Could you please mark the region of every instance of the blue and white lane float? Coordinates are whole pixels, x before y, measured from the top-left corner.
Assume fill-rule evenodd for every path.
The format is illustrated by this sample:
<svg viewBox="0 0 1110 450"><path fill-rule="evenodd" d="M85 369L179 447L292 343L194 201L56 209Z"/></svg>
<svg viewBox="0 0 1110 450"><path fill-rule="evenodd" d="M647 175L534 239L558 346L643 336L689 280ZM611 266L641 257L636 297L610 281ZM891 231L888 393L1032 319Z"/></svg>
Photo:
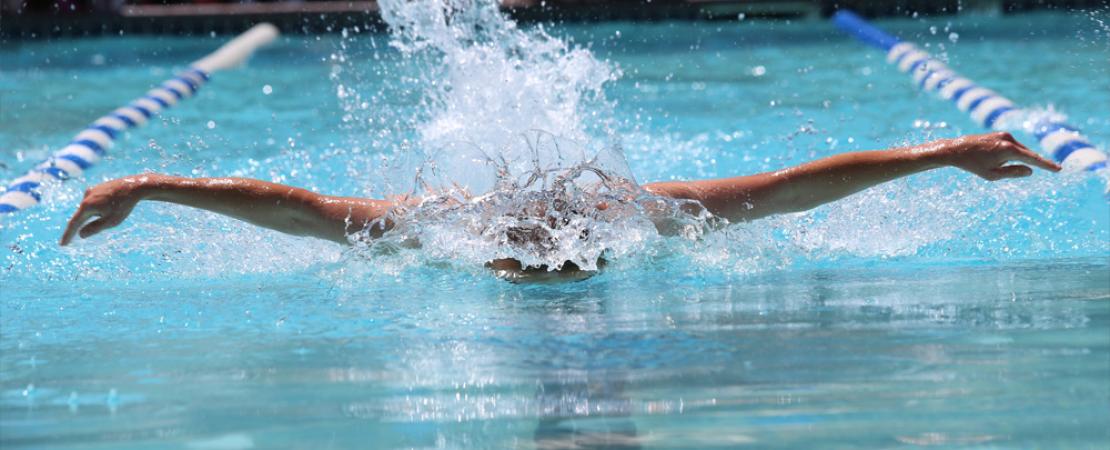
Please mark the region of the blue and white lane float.
<svg viewBox="0 0 1110 450"><path fill-rule="evenodd" d="M864 42L887 52L887 62L896 65L900 71L910 73L919 89L937 93L942 98L953 101L960 110L968 113L975 122L989 129L1004 129L1006 124L1015 119L1026 117L1022 109L1006 98L961 76L911 43L903 41L877 28L850 11L840 10L832 18L838 28ZM1108 156L1099 150L1074 126L1049 118L1037 120L1030 130L1039 141L1042 149L1069 170L1084 170L1095 171L1107 168Z"/></svg>
<svg viewBox="0 0 1110 450"><path fill-rule="evenodd" d="M209 80L209 76L215 72L239 66L257 49L273 41L279 34L276 27L266 22L253 27L205 57L194 62L185 70L125 106L121 107L98 119L75 136L70 143L20 177L10 182L0 198L0 214L17 212L38 204L41 200L41 193L49 185L79 176L102 158L121 134L126 130L141 126L158 113L192 96Z"/></svg>

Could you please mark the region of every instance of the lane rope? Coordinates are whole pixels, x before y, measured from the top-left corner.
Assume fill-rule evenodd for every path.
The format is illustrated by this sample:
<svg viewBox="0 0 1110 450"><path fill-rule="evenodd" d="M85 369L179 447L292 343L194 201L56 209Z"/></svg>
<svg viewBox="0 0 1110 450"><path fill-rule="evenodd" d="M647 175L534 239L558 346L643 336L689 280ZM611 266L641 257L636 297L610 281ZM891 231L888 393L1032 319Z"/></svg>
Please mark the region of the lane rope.
<svg viewBox="0 0 1110 450"><path fill-rule="evenodd" d="M935 93L944 99L952 101L960 110L968 113L975 122L988 129L1003 130L1010 119L1024 117L1025 110L993 90L981 86L959 74L912 43L903 41L870 24L866 20L848 10L839 10L832 18L835 25L844 32L867 44L887 52L887 62L896 66L899 70L910 74L916 86L922 90ZM1030 131L1038 140L1043 151L1069 170L1097 171L1106 169L1108 158L1106 153L1096 148L1076 127L1046 116L1034 123Z"/></svg>
<svg viewBox="0 0 1110 450"><path fill-rule="evenodd" d="M254 51L276 39L279 33L276 27L268 23L261 23L246 31L208 55L192 63L189 68L127 104L99 118L75 136L71 142L31 169L24 175L8 183L0 198L0 214L10 214L32 207L41 201L43 192L47 187L81 175L104 157L115 141L126 130L139 127L163 110L172 107L182 100L192 97L208 81L211 74L241 65Z"/></svg>

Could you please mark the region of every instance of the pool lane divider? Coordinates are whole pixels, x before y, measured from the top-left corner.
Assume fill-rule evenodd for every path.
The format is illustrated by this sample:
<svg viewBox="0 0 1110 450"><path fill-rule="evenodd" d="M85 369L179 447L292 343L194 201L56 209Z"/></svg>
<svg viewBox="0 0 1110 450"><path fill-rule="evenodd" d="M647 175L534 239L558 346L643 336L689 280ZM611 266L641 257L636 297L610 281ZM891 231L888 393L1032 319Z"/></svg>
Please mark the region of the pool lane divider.
<svg viewBox="0 0 1110 450"><path fill-rule="evenodd" d="M988 129L1002 129L1008 118L1021 116L1022 109L1009 99L960 75L913 44L899 39L870 24L866 20L847 10L840 10L832 18L835 25L846 33L865 43L887 52L887 62L896 65L899 70L911 74L914 82L919 89L938 94L941 98L952 101L960 110L968 113L975 122ZM1092 144L1077 127L1046 117L1035 123L1032 128L1032 133L1038 140L1043 150L1067 169L1095 171L1107 168L1108 156Z"/></svg>
<svg viewBox="0 0 1110 450"><path fill-rule="evenodd" d="M221 70L237 67L259 48L271 42L279 36L278 28L268 23L260 23L228 42L212 53L192 63L189 68L150 90L144 95L96 120L72 139L70 143L20 177L10 182L0 197L0 214L17 212L38 204L41 200L42 190L53 183L58 183L79 176L105 156L117 138L126 130L142 126L153 116L185 99L192 97L209 79L210 75Z"/></svg>

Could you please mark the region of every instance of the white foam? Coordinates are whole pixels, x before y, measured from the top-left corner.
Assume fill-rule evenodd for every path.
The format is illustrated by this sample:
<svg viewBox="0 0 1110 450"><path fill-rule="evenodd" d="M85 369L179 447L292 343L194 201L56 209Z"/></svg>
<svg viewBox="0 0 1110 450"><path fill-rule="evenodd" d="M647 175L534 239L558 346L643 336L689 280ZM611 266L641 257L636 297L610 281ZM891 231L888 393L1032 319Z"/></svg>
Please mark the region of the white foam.
<svg viewBox="0 0 1110 450"><path fill-rule="evenodd" d="M387 236L388 246L418 239L428 259L481 263L497 258L515 258L529 265L545 265L552 269L569 260L584 268L595 268L600 256L631 253L656 237L655 229L634 200L647 195L637 187L620 147L612 137L610 107L602 91L604 84L619 77L619 72L584 49L572 47L538 29L523 30L502 15L494 1L413 1L388 0L380 2L382 14L394 34L392 45L413 60L425 61L424 84L428 116L415 125L419 140L408 150L415 181L398 181L396 185L418 186L411 194L433 196L421 206L405 211L397 230ZM411 177L405 167L396 170L400 177ZM596 207L603 202L611 207L603 212Z"/></svg>

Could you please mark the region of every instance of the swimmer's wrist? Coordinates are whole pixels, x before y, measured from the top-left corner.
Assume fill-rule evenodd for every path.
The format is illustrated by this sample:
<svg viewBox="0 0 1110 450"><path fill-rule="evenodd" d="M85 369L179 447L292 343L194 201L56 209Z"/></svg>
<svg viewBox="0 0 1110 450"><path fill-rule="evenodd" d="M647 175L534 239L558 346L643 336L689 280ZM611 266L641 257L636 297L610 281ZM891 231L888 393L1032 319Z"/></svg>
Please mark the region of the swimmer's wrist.
<svg viewBox="0 0 1110 450"><path fill-rule="evenodd" d="M924 164L926 169L931 169L956 166L956 157L959 153L963 145L962 141L955 139L945 139L924 144L915 148L913 152L921 163Z"/></svg>
<svg viewBox="0 0 1110 450"><path fill-rule="evenodd" d="M137 197L138 200L166 200L166 194L171 191L173 186L179 178L161 174L150 173L129 177L134 181L134 186L131 194Z"/></svg>

